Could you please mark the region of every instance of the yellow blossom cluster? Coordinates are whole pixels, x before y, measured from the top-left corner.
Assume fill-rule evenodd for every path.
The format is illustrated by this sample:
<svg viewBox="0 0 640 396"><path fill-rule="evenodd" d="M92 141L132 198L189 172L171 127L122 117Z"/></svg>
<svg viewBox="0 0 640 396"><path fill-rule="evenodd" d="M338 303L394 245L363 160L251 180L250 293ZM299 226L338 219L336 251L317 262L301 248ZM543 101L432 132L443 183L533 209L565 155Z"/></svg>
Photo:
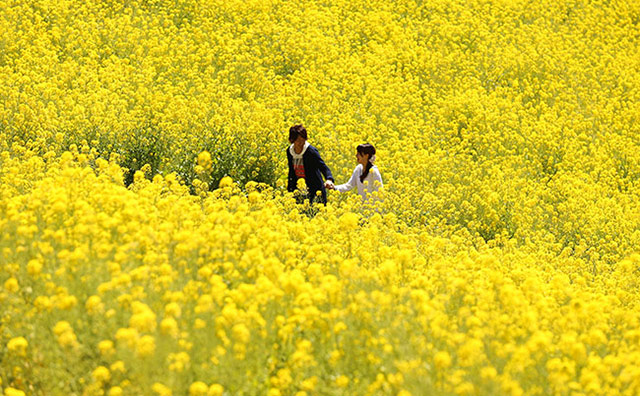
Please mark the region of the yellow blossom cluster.
<svg viewBox="0 0 640 396"><path fill-rule="evenodd" d="M92 395L182 394L199 395L248 394L291 395L391 394L522 395L609 394L632 395L640 391L639 254L634 254L596 273L578 257L506 238L497 243L469 242L470 235L451 230L446 237L401 221L394 212L359 212L351 201L313 208L296 204L293 196L250 182L244 192L231 180L213 192L195 196L174 175L140 178L128 187L123 184L123 170L116 162L76 152L44 157L25 149L19 158L4 154L0 177L1 284L0 373L7 394L22 389L32 394L73 393Z"/></svg>
<svg viewBox="0 0 640 396"><path fill-rule="evenodd" d="M216 187L225 174L243 185L251 179L281 188L286 184L286 128L302 121L339 182L346 181L355 165L354 147L366 141L378 147L379 166L389 193L388 204L407 223L463 228L487 241L503 236L538 243L556 242L556 252L565 249L594 265L611 264L640 243L637 200L640 171L637 157L640 107L637 47L639 3L632 1L492 1L303 1L188 1L66 2L1 0L0 29L3 33L0 57L0 123L5 147L16 141L39 150L61 152L76 146L80 152L96 150L104 159L119 153L118 163L129 169L124 180L129 185L138 169L140 178L175 172L196 194Z"/></svg>
<svg viewBox="0 0 640 396"><path fill-rule="evenodd" d="M640 4L634 1L374 0L370 1L160 0L100 1L0 0L0 395L216 395L640 395L640 85ZM374 205L362 205L357 195L329 192L329 205L297 204L294 194L285 192L287 128L302 122L339 183L346 182L356 164L355 145L374 143L384 187Z"/></svg>

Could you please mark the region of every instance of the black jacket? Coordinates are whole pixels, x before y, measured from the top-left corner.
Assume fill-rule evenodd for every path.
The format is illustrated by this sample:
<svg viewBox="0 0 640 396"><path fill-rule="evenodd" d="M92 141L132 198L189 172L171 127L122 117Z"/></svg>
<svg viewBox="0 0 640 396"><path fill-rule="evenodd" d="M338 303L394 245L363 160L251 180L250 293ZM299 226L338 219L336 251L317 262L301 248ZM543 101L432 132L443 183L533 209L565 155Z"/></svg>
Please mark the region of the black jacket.
<svg viewBox="0 0 640 396"><path fill-rule="evenodd" d="M322 175L324 175L325 179L333 181L333 177L329 168L322 159L317 149L310 144L303 155L303 162L305 173L305 180L308 190L311 203L318 190L322 192L322 202L326 203L326 191ZM288 146L286 151L289 170L288 173L288 191L291 192L295 191L297 187L297 179L293 166L293 159Z"/></svg>

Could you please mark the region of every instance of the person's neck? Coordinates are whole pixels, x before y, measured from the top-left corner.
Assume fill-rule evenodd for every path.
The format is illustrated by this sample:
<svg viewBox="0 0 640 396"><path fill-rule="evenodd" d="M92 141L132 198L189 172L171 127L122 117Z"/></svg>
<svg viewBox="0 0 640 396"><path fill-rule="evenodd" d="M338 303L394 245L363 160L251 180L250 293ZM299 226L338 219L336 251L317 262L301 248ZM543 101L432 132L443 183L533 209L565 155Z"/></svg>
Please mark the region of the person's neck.
<svg viewBox="0 0 640 396"><path fill-rule="evenodd" d="M303 151L306 144L306 140L305 143L300 146L299 148L294 145L294 151L296 154L300 154Z"/></svg>

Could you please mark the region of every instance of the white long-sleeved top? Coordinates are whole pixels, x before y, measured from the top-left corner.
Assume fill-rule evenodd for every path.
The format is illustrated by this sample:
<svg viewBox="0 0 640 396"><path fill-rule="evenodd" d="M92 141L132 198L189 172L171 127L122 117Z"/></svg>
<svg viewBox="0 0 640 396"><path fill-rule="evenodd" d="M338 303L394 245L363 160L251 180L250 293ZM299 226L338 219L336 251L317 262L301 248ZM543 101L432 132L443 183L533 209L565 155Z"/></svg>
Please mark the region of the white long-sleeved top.
<svg viewBox="0 0 640 396"><path fill-rule="evenodd" d="M335 189L340 192L346 192L351 190L355 187L357 187L358 193L362 198L363 200L367 200L367 195L376 191L383 186L382 179L379 170L375 165L371 167L367 176L364 180L367 185L360 181L360 177L363 172L363 166L359 163L354 170L348 182L340 185L336 185Z"/></svg>

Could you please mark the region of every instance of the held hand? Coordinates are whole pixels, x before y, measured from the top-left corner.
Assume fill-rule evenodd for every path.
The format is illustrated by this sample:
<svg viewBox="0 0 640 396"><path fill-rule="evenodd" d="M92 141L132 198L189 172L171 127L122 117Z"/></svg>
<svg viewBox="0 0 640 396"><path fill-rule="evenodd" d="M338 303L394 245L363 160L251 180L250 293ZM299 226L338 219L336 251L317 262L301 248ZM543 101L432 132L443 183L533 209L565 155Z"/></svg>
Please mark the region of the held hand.
<svg viewBox="0 0 640 396"><path fill-rule="evenodd" d="M325 183L325 188L332 190L335 190L335 186L331 180L327 180Z"/></svg>

